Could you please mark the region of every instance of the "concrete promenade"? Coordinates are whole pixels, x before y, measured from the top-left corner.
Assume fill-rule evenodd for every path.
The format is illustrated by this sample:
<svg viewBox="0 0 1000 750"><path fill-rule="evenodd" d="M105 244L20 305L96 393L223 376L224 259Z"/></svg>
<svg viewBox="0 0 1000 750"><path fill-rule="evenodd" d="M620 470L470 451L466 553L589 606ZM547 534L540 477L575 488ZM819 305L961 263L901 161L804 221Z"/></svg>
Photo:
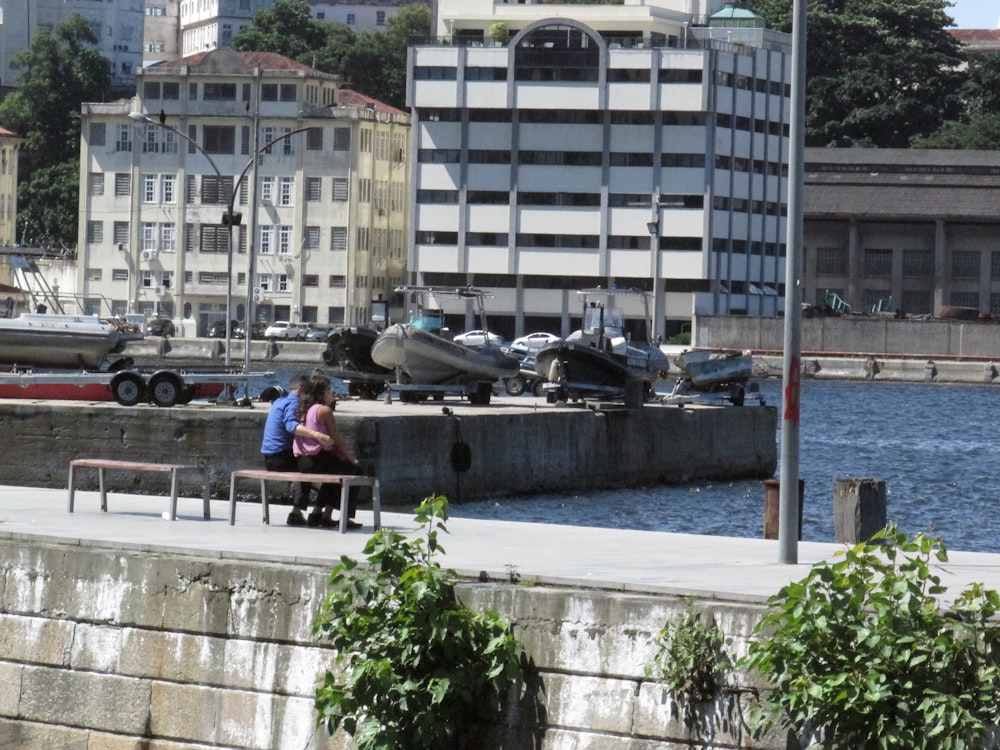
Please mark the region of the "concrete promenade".
<svg viewBox="0 0 1000 750"><path fill-rule="evenodd" d="M485 571L492 580L506 581L514 570L523 582L638 593L696 596L711 600L760 603L784 585L805 576L813 562L833 559L841 544L806 542L798 544L798 565L779 564L777 541L600 528L452 518L441 542L447 553L439 559L443 566L473 577ZM372 511L361 509L358 516L366 528L342 536L338 531L287 527L284 523L287 506L272 505L272 526L262 525L259 504L239 503L236 526L228 525L228 501L212 500L212 520L202 520L200 497L180 498L175 523L161 518L170 501L166 496L108 493L109 513L101 513L99 492L77 490L74 514L68 513L65 489L0 486L0 538L27 539L123 551L150 550L233 561L331 566L343 555L363 559L363 548L372 531ZM973 581L1000 590L1000 555L951 551L942 582L953 595ZM382 512L382 525L408 534L416 530L412 515Z"/></svg>

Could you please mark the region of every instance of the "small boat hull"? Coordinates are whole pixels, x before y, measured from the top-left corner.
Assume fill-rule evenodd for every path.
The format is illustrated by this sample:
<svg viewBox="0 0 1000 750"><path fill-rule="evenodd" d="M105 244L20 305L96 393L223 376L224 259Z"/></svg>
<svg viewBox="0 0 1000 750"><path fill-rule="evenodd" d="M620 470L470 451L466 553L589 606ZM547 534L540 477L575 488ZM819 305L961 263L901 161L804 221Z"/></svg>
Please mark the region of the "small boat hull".
<svg viewBox="0 0 1000 750"><path fill-rule="evenodd" d="M490 380L509 377L519 372L518 362L494 347L471 348L454 342L407 323L391 325L377 337L371 348L371 357L374 363L394 371L400 366L409 383L431 385L473 380Z"/></svg>
<svg viewBox="0 0 1000 750"><path fill-rule="evenodd" d="M752 356L741 352L705 350L696 350L682 353L675 358L675 362L682 372L682 377L687 378L695 389L704 389L744 382L752 377Z"/></svg>
<svg viewBox="0 0 1000 750"><path fill-rule="evenodd" d="M372 329L360 327L339 328L327 337L327 347L323 354L323 361L328 366L343 371L377 375L389 374L393 371L374 362L371 355L371 349L378 336L378 332Z"/></svg>
<svg viewBox="0 0 1000 750"><path fill-rule="evenodd" d="M24 314L17 318L0 320L0 365L17 365L39 367L100 369L109 354L123 349L129 338L111 324L103 322L95 316L84 316L45 314Z"/></svg>

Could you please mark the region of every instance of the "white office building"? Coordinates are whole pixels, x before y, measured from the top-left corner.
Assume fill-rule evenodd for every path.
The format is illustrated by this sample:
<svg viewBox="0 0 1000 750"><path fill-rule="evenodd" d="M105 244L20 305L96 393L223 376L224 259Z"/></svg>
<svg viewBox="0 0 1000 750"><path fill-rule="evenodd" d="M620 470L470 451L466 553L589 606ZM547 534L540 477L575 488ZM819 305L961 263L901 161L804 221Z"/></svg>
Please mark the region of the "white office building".
<svg viewBox="0 0 1000 750"><path fill-rule="evenodd" d="M68 2L64 0L3 0L0 4L0 86L4 91L17 84L21 71L11 65L11 60L29 47L32 39L41 27L50 29L78 14L87 21L98 41L96 47L100 54L109 60L112 87L131 89L135 83L135 72L142 64L143 12L142 2L134 0L105 0L101 2Z"/></svg>
<svg viewBox="0 0 1000 750"><path fill-rule="evenodd" d="M141 70L137 97L127 102L83 104L78 291L87 313L139 313L172 317L183 335L204 335L212 322L226 319L279 320L340 324L368 323L372 301L388 300L394 286L404 280L409 115L339 86L336 78L272 53L240 53L218 50Z"/></svg>
<svg viewBox="0 0 1000 750"><path fill-rule="evenodd" d="M179 27L181 54L187 55L230 46L233 38L252 23L253 16L260 11L272 8L277 0L180 0ZM416 3L427 4L425 0L306 0L313 19L323 22L345 24L354 31L373 30L384 30L390 18L406 6ZM149 4L167 5L178 0L145 0Z"/></svg>
<svg viewBox="0 0 1000 750"><path fill-rule="evenodd" d="M497 0L440 0L436 16L436 41L411 48L408 97L413 112L414 199L409 261L412 282L434 285L475 285L493 290L493 327L508 338L538 329L566 334L578 326L577 290L589 287L635 288L652 293L652 324L632 328L635 335L667 336L685 329L694 312L772 316L782 308L784 270L791 61L790 36L764 29L760 19L739 4L712 0L626 0L623 5L548 5ZM637 299L622 296L614 303L641 320ZM449 320L451 328L475 327L469 311L463 320Z"/></svg>

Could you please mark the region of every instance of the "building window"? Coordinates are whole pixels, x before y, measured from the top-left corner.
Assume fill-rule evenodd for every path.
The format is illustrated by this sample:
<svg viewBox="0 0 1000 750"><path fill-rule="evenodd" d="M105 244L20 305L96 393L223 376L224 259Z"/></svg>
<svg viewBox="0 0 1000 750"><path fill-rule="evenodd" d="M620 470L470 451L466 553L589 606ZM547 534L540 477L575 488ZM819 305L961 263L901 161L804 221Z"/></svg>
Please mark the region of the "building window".
<svg viewBox="0 0 1000 750"><path fill-rule="evenodd" d="M260 192L260 201L262 205L271 205L274 201L274 197L275 177L264 177L261 179Z"/></svg>
<svg viewBox="0 0 1000 750"><path fill-rule="evenodd" d="M340 127L334 129L334 134L333 151L349 151L351 144L351 133L349 128L338 128Z"/></svg>
<svg viewBox="0 0 1000 750"><path fill-rule="evenodd" d="M348 182L348 178L333 178L332 185L332 197L334 201L347 201L349 196Z"/></svg>
<svg viewBox="0 0 1000 750"><path fill-rule="evenodd" d="M296 84L281 84L279 87L279 100L282 102L297 102L297 90L298 88Z"/></svg>
<svg viewBox="0 0 1000 750"><path fill-rule="evenodd" d="M317 202L321 200L321 178L315 177L306 177L305 194L305 199L309 202Z"/></svg>
<svg viewBox="0 0 1000 750"><path fill-rule="evenodd" d="M274 241L275 227L271 226L260 226L260 255L271 255L274 251Z"/></svg>
<svg viewBox="0 0 1000 750"><path fill-rule="evenodd" d="M103 221L87 221L87 242L91 244L99 243L103 241Z"/></svg>
<svg viewBox="0 0 1000 750"><path fill-rule="evenodd" d="M157 175L144 174L142 177L143 184L142 202L148 204L152 204L157 202Z"/></svg>
<svg viewBox="0 0 1000 750"><path fill-rule="evenodd" d="M131 177L130 173L115 173L115 196L128 196L131 192Z"/></svg>
<svg viewBox="0 0 1000 750"><path fill-rule="evenodd" d="M838 277L848 275L848 254L846 248L836 247L820 247L817 251L816 274L819 276L833 276Z"/></svg>
<svg viewBox="0 0 1000 750"><path fill-rule="evenodd" d="M304 248L307 250L317 250L319 246L320 236L320 228L317 226L306 226L304 234Z"/></svg>
<svg viewBox="0 0 1000 750"><path fill-rule="evenodd" d="M892 269L892 249L864 249L864 276L869 277L890 276Z"/></svg>
<svg viewBox="0 0 1000 750"><path fill-rule="evenodd" d="M203 175L201 178L201 203L212 205L227 205L232 193L232 188L233 178L230 176L221 177L214 175Z"/></svg>
<svg viewBox="0 0 1000 750"><path fill-rule="evenodd" d="M293 228L288 225L282 225L278 227L278 245L277 249L279 254L284 255L290 255L292 252L292 240Z"/></svg>
<svg viewBox="0 0 1000 750"><path fill-rule="evenodd" d="M130 224L126 221L115 221L113 225L113 241L116 245L127 246L129 242L129 232Z"/></svg>
<svg viewBox="0 0 1000 750"><path fill-rule="evenodd" d="M385 26L386 22L386 12L381 10L376 11L376 26Z"/></svg>
<svg viewBox="0 0 1000 750"><path fill-rule="evenodd" d="M331 275L329 278L329 287L334 288L346 288L346 276L342 275Z"/></svg>
<svg viewBox="0 0 1000 750"><path fill-rule="evenodd" d="M229 254L229 236L228 227L213 225L201 225L201 232L199 250L202 253L221 254Z"/></svg>
<svg viewBox="0 0 1000 750"><path fill-rule="evenodd" d="M302 277L302 287L319 287L319 276L315 274L307 274Z"/></svg>
<svg viewBox="0 0 1000 750"><path fill-rule="evenodd" d="M132 129L130 125L124 124L119 125L118 136L116 144L116 151L121 152L132 152Z"/></svg>
<svg viewBox="0 0 1000 750"><path fill-rule="evenodd" d="M264 101L276 102L278 99L278 89L277 84L262 84L261 89L261 100Z"/></svg>
<svg viewBox="0 0 1000 750"><path fill-rule="evenodd" d="M89 140L91 146L106 146L106 123L90 123L89 130Z"/></svg>
<svg viewBox="0 0 1000 750"><path fill-rule="evenodd" d="M977 251L954 251L952 254L952 278L968 278L975 279L979 278L980 272L980 253ZM973 306L978 307L978 302L977 305L962 305L971 307Z"/></svg>
<svg viewBox="0 0 1000 750"><path fill-rule="evenodd" d="M346 251L348 244L348 231L346 227L331 227L331 245L330 249L333 251Z"/></svg>
<svg viewBox="0 0 1000 750"><path fill-rule="evenodd" d="M306 150L322 150L323 146L323 129L320 127L312 127L306 133Z"/></svg>
<svg viewBox="0 0 1000 750"><path fill-rule="evenodd" d="M287 274L276 274L276 291L281 292L289 292L289 287L288 278Z"/></svg>
<svg viewBox="0 0 1000 750"><path fill-rule="evenodd" d="M915 249L903 249L903 261L902 274L904 278L927 278L933 276L933 256L931 250Z"/></svg>
<svg viewBox="0 0 1000 750"><path fill-rule="evenodd" d="M88 174L88 194L91 196L103 196L104 192L104 172L92 172Z"/></svg>
<svg viewBox="0 0 1000 750"><path fill-rule="evenodd" d="M278 204L282 206L293 206L294 177L282 177L279 179L278 194Z"/></svg>
<svg viewBox="0 0 1000 750"><path fill-rule="evenodd" d="M979 307L979 294L976 292L961 292L955 291L950 294L951 300L951 306L978 309Z"/></svg>
<svg viewBox="0 0 1000 750"><path fill-rule="evenodd" d="M213 154L235 154L235 127L231 126L203 126L204 144L204 149L206 153Z"/></svg>

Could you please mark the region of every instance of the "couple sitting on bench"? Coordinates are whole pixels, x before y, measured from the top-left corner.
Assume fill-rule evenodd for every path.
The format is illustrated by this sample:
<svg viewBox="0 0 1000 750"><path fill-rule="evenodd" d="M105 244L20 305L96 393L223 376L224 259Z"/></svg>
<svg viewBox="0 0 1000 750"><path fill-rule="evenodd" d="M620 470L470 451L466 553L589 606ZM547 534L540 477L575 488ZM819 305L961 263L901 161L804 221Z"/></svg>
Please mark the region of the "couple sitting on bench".
<svg viewBox="0 0 1000 750"><path fill-rule="evenodd" d="M272 403L265 425L261 451L266 469L270 471L295 471L320 474L360 474L357 458L341 439L333 414L334 396L329 378L318 374L311 376L296 374L289 383L289 392ZM299 482L293 489L293 508L287 519L287 525L329 528L336 528L339 523L332 518L333 509L340 506L340 494L335 484L318 485L314 511L306 518L303 513L308 506L312 484ZM359 487L349 489L348 509L340 509L341 513L348 512L348 529L359 529L363 525L353 520Z"/></svg>

